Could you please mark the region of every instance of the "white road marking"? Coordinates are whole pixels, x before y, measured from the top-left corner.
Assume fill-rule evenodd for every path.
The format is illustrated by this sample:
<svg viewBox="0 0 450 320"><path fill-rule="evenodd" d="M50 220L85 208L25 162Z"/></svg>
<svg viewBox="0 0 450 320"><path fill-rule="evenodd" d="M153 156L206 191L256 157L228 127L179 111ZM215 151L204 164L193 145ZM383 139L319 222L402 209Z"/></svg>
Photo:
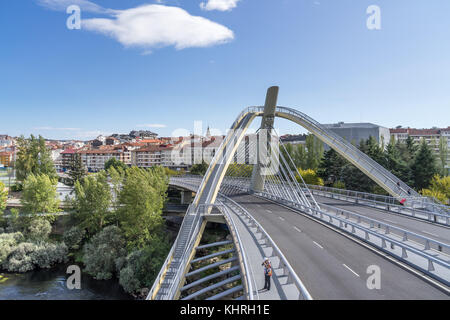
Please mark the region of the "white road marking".
<svg viewBox="0 0 450 320"><path fill-rule="evenodd" d="M440 237L439 236L433 233L432 233L425 231L421 231L423 232L436 237Z"/></svg>
<svg viewBox="0 0 450 320"><path fill-rule="evenodd" d="M317 242L313 241L313 243L317 245L319 248L323 249L323 247L319 244Z"/></svg>
<svg viewBox="0 0 450 320"><path fill-rule="evenodd" d="M388 219L384 219L382 220L387 221L392 223L396 223L396 222Z"/></svg>
<svg viewBox="0 0 450 320"><path fill-rule="evenodd" d="M285 219L281 217L279 217L280 220L285 221Z"/></svg>
<svg viewBox="0 0 450 320"><path fill-rule="evenodd" d="M294 229L299 232L301 233L302 231L298 228L294 226Z"/></svg>
<svg viewBox="0 0 450 320"><path fill-rule="evenodd" d="M272 211L267 209L266 210L268 213L272 213Z"/></svg>
<svg viewBox="0 0 450 320"><path fill-rule="evenodd" d="M359 274L358 274L345 264L342 265L358 277L360 277Z"/></svg>

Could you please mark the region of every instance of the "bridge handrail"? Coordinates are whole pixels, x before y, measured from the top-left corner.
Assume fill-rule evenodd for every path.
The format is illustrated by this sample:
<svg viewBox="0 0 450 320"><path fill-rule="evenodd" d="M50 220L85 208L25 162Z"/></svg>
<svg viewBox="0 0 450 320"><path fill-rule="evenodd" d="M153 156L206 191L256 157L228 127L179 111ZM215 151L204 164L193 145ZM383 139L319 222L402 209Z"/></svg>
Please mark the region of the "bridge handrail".
<svg viewBox="0 0 450 320"><path fill-rule="evenodd" d="M396 213L417 218L417 213L425 216L429 218L423 220L434 222L440 224L446 225L450 225L450 215L417 209L412 207L406 207L402 205L399 205L381 201L374 200L366 198L362 198L357 196L353 196L345 193L339 193L322 189L323 187L319 186L315 187L311 185L309 189L318 194L323 196L328 197L327 195L336 195L341 201L343 196L345 201L349 201L347 199L360 200L362 205L368 205L373 204L375 208L379 208L379 205L383 206L384 205L389 212ZM401 211L411 212L411 215L402 213ZM437 218L442 218L444 222L438 220ZM392 208L396 208L398 210L392 210ZM331 196L332 199L336 197ZM435 218L433 221L433 216Z"/></svg>
<svg viewBox="0 0 450 320"><path fill-rule="evenodd" d="M163 275L168 269L170 264L173 257L174 252L179 240L180 236L181 236L181 232L179 232L173 244L165 261L165 262L161 268L159 273L157 277L158 282L156 281L154 282L150 291L148 295L147 296L147 300L150 300L154 298L153 296L155 292L159 285L161 285L164 279ZM183 218L183 221L180 227L181 231L184 225L185 225L187 220ZM187 212L189 212L190 208L188 208Z"/></svg>
<svg viewBox="0 0 450 320"><path fill-rule="evenodd" d="M183 275L184 270L186 267L196 239L196 238L191 236L200 228L201 220L201 215L197 209L194 215L194 219L191 224L189 231L189 235L188 237L189 241L184 247L183 253L179 260L180 264L176 272L176 275L169 288L169 295L170 299L173 299L176 293L176 289L178 288L180 280ZM182 229L180 227L180 235ZM190 213L188 209L187 214Z"/></svg>
<svg viewBox="0 0 450 320"><path fill-rule="evenodd" d="M339 217L326 212L322 210L318 210L314 208L305 208L302 204L296 203L282 199L278 199L274 196L263 192L259 192L254 194L264 198L268 198L277 201L281 200L285 203L292 203L289 206L306 213L310 210L314 212L314 214L321 215L325 215L331 219L335 219L341 223L349 225L353 227L362 231L367 234L370 234L386 241L393 243L397 245L401 248L408 251L412 252L426 259L430 262L438 264L450 270L450 265L448 262L444 261L413 247L394 239L353 222ZM421 269L428 273L430 273L427 270ZM349 232L345 228L344 231Z"/></svg>
<svg viewBox="0 0 450 320"><path fill-rule="evenodd" d="M253 292L256 291L252 280L250 276L248 257L245 249L243 245L237 228L233 218L229 211L230 209L221 201L224 210L222 211L230 229L230 233L232 233L234 239L236 240L235 243L240 262L246 289L247 296L248 300L254 300L254 296Z"/></svg>
<svg viewBox="0 0 450 320"><path fill-rule="evenodd" d="M382 202L394 205L401 206L397 199L391 196L374 194L365 192L350 190L346 189L342 189L331 187L312 185L308 184L308 188L323 190L334 193L351 197L361 198L365 200L369 200L376 201L381 203ZM433 207L440 207L443 211L447 211L448 214L450 214L450 207L446 206L447 205L432 204ZM422 202L424 197L407 197L406 199L412 203L416 201ZM420 210L413 207L412 208L416 210ZM420 211L427 212L431 212L422 210ZM428 202L425 204L430 205ZM350 195L354 193L354 196ZM380 198L382 200L376 200ZM405 206L401 207L409 208ZM370 198L374 198L373 200Z"/></svg>
<svg viewBox="0 0 450 320"><path fill-rule="evenodd" d="M327 137L343 152L350 155L354 161L364 162L366 166L374 168L377 172L378 177L381 183L383 177L385 179L383 183L385 186L388 180L392 183L388 186L394 193L397 187L403 192L402 196L406 195L408 189L414 195L419 195L407 185L367 155L359 150L353 145L332 131L327 129L321 124L305 114L294 109L278 106L276 112L279 113L284 113L300 119L306 119L312 126L313 124L315 130L319 131L323 136ZM369 172L374 174L371 169ZM400 187L396 184L399 183Z"/></svg>
<svg viewBox="0 0 450 320"><path fill-rule="evenodd" d="M243 214L256 226L257 230L261 232L264 238L266 238L273 250L279 258L282 263L288 271L289 275L292 279L300 294L299 298L302 297L306 300L314 300L286 258L282 252L262 226L259 223L248 211L239 204L230 198L223 195L221 195L226 202L231 202L234 206L238 207Z"/></svg>
<svg viewBox="0 0 450 320"><path fill-rule="evenodd" d="M272 246L273 250L279 258L282 263L288 271L289 275L291 276L293 281L300 293L300 296L307 300L312 300L312 298L308 291L282 252L275 243L265 230L253 217L247 210L230 198L224 195L225 194L220 194L221 201L224 205L227 202L229 202L240 209L241 212L245 214L248 218L257 228L267 240L270 244ZM191 177L189 180L199 181L198 177ZM191 185L193 188L197 185L189 183L185 185Z"/></svg>
<svg viewBox="0 0 450 320"><path fill-rule="evenodd" d="M444 248L450 249L450 245L444 243L424 236L407 230L402 228L398 227L392 225L357 213L343 209L337 208L326 204L322 204L322 206L327 208L333 211L337 211L351 216L356 217L362 221L366 221L370 224L375 224L389 228L390 231L395 230L400 233L416 237L426 242L433 243ZM224 181L224 183L229 183L229 181ZM287 199L281 199L284 201L288 201ZM243 190L245 190L240 186L238 187ZM435 214L438 215L440 214Z"/></svg>
<svg viewBox="0 0 450 320"><path fill-rule="evenodd" d="M428 242L444 248L450 249L450 245L427 237L405 229L398 227L392 225L381 221L376 219L370 218L366 216L358 214L354 212L324 204L321 205L324 207L339 214L340 213L344 214L344 213L357 218L361 221L365 221L372 225L377 225L387 227L391 231L395 230L402 234L400 235L413 236L419 239L424 241L425 243Z"/></svg>
<svg viewBox="0 0 450 320"><path fill-rule="evenodd" d="M378 220L343 209L337 208L322 203L322 207L325 207L334 212L344 213L348 216L356 217L360 221L366 221L370 225L375 225L384 226L384 228L390 231L396 231L401 234L396 235L405 237L412 236L423 241L425 248L429 246L429 244L433 244L438 247L445 248L450 250L450 245L447 244L407 230ZM283 198L280 198L276 200L284 202L293 202ZM270 199L276 196L265 193ZM241 186L236 186L239 188L245 191ZM321 210L314 209L316 212ZM305 211L309 209L305 207Z"/></svg>
<svg viewBox="0 0 450 320"><path fill-rule="evenodd" d="M404 235L404 234L416 237L426 242L432 243L438 246L445 248L450 249L450 245L427 237L405 229L398 227L392 225L357 213L343 209L324 204L321 204L322 207L325 207L333 211L336 211L341 213L345 213L350 216L356 217L362 221L366 221L370 224L375 224L389 228L390 231L395 230ZM283 198L279 200L293 202ZM236 186L239 188L245 191L241 186ZM224 181L224 183L229 183L229 181Z"/></svg>

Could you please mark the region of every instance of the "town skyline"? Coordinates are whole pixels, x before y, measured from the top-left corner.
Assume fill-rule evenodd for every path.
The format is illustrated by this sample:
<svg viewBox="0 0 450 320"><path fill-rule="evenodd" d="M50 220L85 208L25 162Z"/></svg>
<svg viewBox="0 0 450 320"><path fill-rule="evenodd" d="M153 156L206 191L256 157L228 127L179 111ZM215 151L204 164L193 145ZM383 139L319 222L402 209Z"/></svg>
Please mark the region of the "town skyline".
<svg viewBox="0 0 450 320"><path fill-rule="evenodd" d="M376 0L381 12L381 26L379 30L369 30L366 25L368 7L374 1L338 2L329 0L315 1L268 0L252 1L242 0L227 8L200 6L201 0L186 2L137 0L125 3L121 1L36 0L32 1L11 1L0 4L1 20L9 28L1 28L0 35L8 45L0 53L1 69L0 84L3 88L0 101L2 124L1 131L14 136L35 134L58 139L70 138L91 139L98 135L143 128L159 130L161 135L168 136L177 128L192 130L193 121L201 121L224 132L234 120L235 115L248 106L265 104L262 97L267 87L277 84L280 88L279 105L298 109L322 123L345 122L371 122L387 127L394 127L399 124L416 128L447 127L450 107L450 64L447 58L450 47L446 31L450 29L450 23L445 15L450 9L449 1L422 2ZM143 28L150 31L141 38L108 36L95 30L94 21L116 21L111 14L115 10L129 14L139 13L148 17ZM176 39L164 32L167 42L157 44L151 27L155 22L148 13L158 10L164 18L160 25L169 31L164 21L200 21L214 27L205 37L205 43L196 43L190 34L181 29ZM69 3L81 6L81 30L69 30L65 22L70 16L65 10ZM294 126L283 120L277 125L283 133L298 131ZM30 20L39 22L30 27Z"/></svg>

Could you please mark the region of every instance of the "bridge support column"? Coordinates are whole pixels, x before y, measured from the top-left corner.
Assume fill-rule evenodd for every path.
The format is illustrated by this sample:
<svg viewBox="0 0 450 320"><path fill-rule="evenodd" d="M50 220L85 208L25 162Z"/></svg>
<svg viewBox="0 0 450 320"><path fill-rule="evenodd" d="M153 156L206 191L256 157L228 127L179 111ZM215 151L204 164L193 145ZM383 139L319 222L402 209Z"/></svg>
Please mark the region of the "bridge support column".
<svg viewBox="0 0 450 320"><path fill-rule="evenodd" d="M262 171L263 167L267 163L266 159L270 148L269 144L271 140L271 131L273 127L277 102L279 87L273 86L267 90L264 112L261 123L257 146L258 146L257 155L257 162L253 169L251 180L251 184L250 189L254 192L259 192L264 190L265 177ZM264 137L261 135L266 135Z"/></svg>
<svg viewBox="0 0 450 320"><path fill-rule="evenodd" d="M181 204L190 204L192 201L192 192L190 191L181 191Z"/></svg>

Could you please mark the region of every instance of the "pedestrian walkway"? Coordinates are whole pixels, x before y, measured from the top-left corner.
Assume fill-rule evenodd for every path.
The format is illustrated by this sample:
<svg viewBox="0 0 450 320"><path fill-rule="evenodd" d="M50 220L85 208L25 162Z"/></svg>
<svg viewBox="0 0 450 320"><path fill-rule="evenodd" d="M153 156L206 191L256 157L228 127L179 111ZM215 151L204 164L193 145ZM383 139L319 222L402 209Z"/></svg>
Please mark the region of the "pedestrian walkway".
<svg viewBox="0 0 450 320"><path fill-rule="evenodd" d="M283 275L283 269L279 268L280 260L277 256L272 256L273 249L261 239L263 235L255 229L257 227L252 227L248 218L232 211L232 217L246 252L250 275L249 275L255 289L253 293L255 300L284 300L288 299L293 300L298 299L299 295L299 291L294 284L286 284L288 278ZM264 268L262 265L265 257L268 257L271 262L273 273L271 281L271 291L263 290L264 285Z"/></svg>

